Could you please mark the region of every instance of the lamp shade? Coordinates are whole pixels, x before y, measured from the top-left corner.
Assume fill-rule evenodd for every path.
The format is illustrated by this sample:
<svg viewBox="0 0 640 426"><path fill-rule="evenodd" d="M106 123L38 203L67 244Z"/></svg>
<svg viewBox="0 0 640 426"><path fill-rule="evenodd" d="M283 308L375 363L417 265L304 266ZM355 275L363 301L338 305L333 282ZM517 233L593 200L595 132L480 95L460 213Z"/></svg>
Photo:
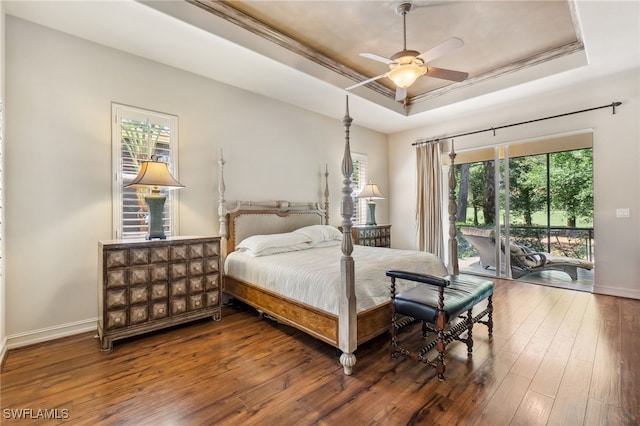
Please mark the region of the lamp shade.
<svg viewBox="0 0 640 426"><path fill-rule="evenodd" d="M392 80L397 86L403 88L407 88L414 84L418 77L423 76L426 72L426 67L420 66L413 62L409 63L400 65L391 70L388 74L388 78Z"/></svg>
<svg viewBox="0 0 640 426"><path fill-rule="evenodd" d="M376 184L370 183L366 184L362 191L355 198L366 198L370 200L377 199L384 199L384 198Z"/></svg>
<svg viewBox="0 0 640 426"><path fill-rule="evenodd" d="M125 187L148 187L174 189L179 188L183 188L184 186L174 178L168 170L167 163L155 161L143 161L139 171L135 179Z"/></svg>

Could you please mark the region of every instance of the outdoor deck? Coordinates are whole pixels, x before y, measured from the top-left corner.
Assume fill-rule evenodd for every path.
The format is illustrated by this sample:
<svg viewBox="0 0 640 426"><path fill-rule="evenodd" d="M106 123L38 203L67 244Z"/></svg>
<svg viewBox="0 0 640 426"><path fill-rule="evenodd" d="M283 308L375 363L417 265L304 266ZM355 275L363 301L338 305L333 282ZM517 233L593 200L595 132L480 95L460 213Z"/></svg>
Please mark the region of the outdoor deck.
<svg viewBox="0 0 640 426"><path fill-rule="evenodd" d="M532 273L519 278L518 281L526 282L530 283L589 292L593 292L594 276L594 270L585 270L578 267L578 280L574 281L565 273L551 270ZM459 260L460 272L480 275L484 276L495 277L496 270L493 268L483 269L479 263L479 257L471 257Z"/></svg>

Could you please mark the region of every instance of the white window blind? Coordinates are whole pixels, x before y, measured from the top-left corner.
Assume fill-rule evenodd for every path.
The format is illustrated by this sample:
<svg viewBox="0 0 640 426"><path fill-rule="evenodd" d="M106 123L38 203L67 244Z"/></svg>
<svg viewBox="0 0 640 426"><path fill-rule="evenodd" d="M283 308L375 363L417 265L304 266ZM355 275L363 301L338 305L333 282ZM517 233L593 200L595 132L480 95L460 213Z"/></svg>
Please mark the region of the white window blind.
<svg viewBox="0 0 640 426"><path fill-rule="evenodd" d="M179 180L177 170L178 140L177 136L178 122L177 116L155 112L118 104L112 104L113 126L112 134L114 183L113 188L113 223L114 237L120 239L145 238L148 226L148 209L144 199L150 190L145 188L125 188L137 175L141 162L151 160L153 154L157 161L166 162L172 175ZM163 219L164 233L168 236L177 235L178 214L177 203L178 191L162 191L167 198L164 206Z"/></svg>
<svg viewBox="0 0 640 426"><path fill-rule="evenodd" d="M353 171L352 182L354 205L354 224L366 224L366 200L354 197L363 189L367 182L367 156L363 154L352 153Z"/></svg>

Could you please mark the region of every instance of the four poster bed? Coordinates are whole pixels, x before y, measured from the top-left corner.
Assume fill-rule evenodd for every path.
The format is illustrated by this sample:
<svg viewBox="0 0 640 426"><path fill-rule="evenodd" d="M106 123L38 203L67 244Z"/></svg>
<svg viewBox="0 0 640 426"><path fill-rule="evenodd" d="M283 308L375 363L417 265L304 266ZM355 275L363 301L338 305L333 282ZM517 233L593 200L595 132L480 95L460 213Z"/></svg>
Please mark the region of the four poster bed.
<svg viewBox="0 0 640 426"><path fill-rule="evenodd" d="M390 269L402 269L439 276L446 275L447 271L441 259L432 254L424 252L373 247L354 246L351 233L353 208L351 181L352 165L349 142L350 122L348 104L343 122L345 129L345 144L342 165L343 182L341 211L342 221L342 232L328 224L328 183L325 186L324 210L316 203L293 203L285 201L257 202L238 202L231 211L226 208L223 157L219 161L219 197L218 204L224 261L223 289L226 294L285 324L295 327L341 350L340 361L346 374L350 375L356 362L354 352L358 345L389 330L391 312L389 282L384 272ZM401 287L410 288L418 284L407 281L397 283ZM324 178L328 182L328 172Z"/></svg>

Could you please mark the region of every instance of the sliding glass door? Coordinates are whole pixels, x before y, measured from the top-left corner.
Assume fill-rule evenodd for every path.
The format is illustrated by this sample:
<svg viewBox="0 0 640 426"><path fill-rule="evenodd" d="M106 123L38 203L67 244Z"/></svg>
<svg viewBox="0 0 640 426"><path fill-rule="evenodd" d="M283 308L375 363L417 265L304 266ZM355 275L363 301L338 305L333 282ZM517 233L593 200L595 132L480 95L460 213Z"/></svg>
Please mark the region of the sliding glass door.
<svg viewBox="0 0 640 426"><path fill-rule="evenodd" d="M460 271L523 280L567 279L574 281L570 275L549 271L536 264L543 258L561 257L594 262L593 221L593 169L591 132L533 142L515 143L492 148L462 152L457 155L455 167L458 185L456 190L458 203L456 219L458 230L458 247ZM532 252L544 254L530 256Z"/></svg>

